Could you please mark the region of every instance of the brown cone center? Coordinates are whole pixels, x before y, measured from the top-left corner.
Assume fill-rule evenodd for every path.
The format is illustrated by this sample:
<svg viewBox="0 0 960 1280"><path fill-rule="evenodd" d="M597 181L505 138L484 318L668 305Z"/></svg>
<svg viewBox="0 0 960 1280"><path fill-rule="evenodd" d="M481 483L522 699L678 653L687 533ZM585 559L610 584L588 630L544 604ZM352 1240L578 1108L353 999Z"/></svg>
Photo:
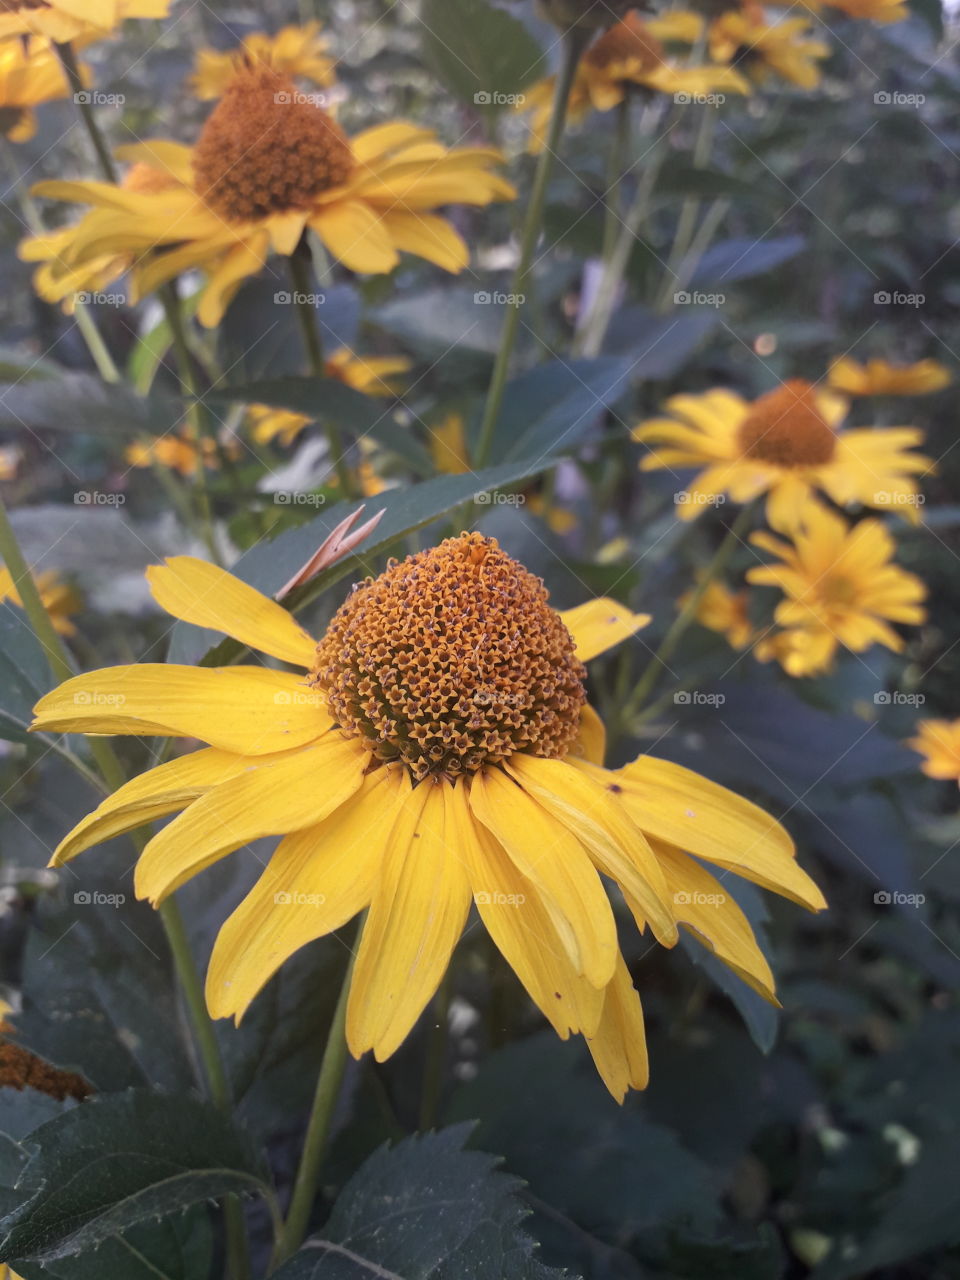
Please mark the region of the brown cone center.
<svg viewBox="0 0 960 1280"><path fill-rule="evenodd" d="M664 61L665 50L661 42L651 34L637 12L631 11L622 21L614 25L599 38L585 54L585 61L596 68L603 70L611 66L628 60L639 63L643 72L652 70Z"/></svg>
<svg viewBox="0 0 960 1280"><path fill-rule="evenodd" d="M813 385L801 379L792 379L754 401L738 432L738 442L742 454L748 458L786 468L792 468L823 465L831 461L836 450L836 435L819 410Z"/></svg>

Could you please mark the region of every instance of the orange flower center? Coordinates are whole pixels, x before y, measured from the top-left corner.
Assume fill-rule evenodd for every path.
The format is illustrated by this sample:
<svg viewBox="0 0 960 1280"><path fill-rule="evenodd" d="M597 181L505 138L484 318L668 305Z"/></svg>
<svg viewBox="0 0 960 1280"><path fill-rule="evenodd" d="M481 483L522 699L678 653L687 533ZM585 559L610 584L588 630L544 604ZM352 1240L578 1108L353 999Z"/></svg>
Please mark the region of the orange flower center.
<svg viewBox="0 0 960 1280"><path fill-rule="evenodd" d="M784 468L810 467L826 464L834 457L837 437L818 409L815 388L803 379L790 379L775 390L760 397L753 403L738 432L738 442L743 456Z"/></svg>
<svg viewBox="0 0 960 1280"><path fill-rule="evenodd" d="M381 761L402 761L417 781L432 775L453 779L522 752L553 758L564 756L578 735L585 669L575 656L573 640L558 614L550 608L544 584L501 550L496 540L474 533L466 533L399 562L392 561L385 572L357 587L333 619L318 647L311 683L324 689L339 727L350 736L362 737Z"/></svg>
<svg viewBox="0 0 960 1280"><path fill-rule="evenodd" d="M330 116L296 88L291 79L264 65L241 67L207 121L194 150L194 170L197 190L220 216L235 222L264 218L271 214L308 208L315 197L347 180L355 164L347 136Z"/></svg>
<svg viewBox="0 0 960 1280"><path fill-rule="evenodd" d="M628 60L639 63L643 71L652 70L664 61L664 48L661 42L652 35L636 11L631 11L623 20L612 27L586 52L584 60L595 68L603 70L614 64L622 63Z"/></svg>
<svg viewBox="0 0 960 1280"><path fill-rule="evenodd" d="M121 184L123 189L138 194L157 194L175 188L178 184L175 178L169 173L161 169L156 168L144 162L136 162L127 172L124 176Z"/></svg>

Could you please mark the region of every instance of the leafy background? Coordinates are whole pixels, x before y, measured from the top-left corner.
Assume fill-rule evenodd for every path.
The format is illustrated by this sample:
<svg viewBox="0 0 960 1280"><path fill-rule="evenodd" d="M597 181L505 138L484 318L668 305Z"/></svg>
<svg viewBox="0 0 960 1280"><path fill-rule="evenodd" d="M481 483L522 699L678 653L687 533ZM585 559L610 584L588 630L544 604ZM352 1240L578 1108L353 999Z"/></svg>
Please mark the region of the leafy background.
<svg viewBox="0 0 960 1280"><path fill-rule="evenodd" d="M474 923L460 951L438 1132L416 1137L430 1019L387 1065L351 1064L311 1245L276 1274L288 1279L416 1278L738 1280L960 1277L956 1157L960 1108L960 887L956 791L921 777L905 740L916 716L958 713L956 400L950 391L904 406L941 462L918 530L898 526L902 560L930 584L930 616L903 654L847 655L831 677L796 683L691 629L674 665L722 705L662 703L640 738L615 743L616 761L652 749L762 801L788 824L831 904L818 919L738 887L777 972L783 1010L772 1011L693 943L668 955L624 933L649 1024L652 1085L618 1109L596 1080L582 1047L545 1033L508 978L488 986L486 944ZM370 545L328 577L304 617L319 629L351 578L383 565L387 552L429 542L483 489L539 495L547 472L578 526L555 534L526 503L474 508L472 518L547 581L559 605L605 590L654 614L653 625L622 659L596 666L592 696L609 709L671 620L676 602L723 533L722 511L684 532L675 520L671 481L639 476L626 429L673 392L726 384L755 395L791 375L820 378L831 356L937 357L957 373L960 217L956 194L960 76L953 29L934 0L917 0L910 21L886 27L829 17L834 51L818 92L775 88L720 113L709 165L691 163L697 112L663 110L667 157L651 217L629 263L629 291L599 358L567 359L576 294L600 242L609 116L569 136L550 191L536 330L526 327L489 474L431 478L430 428L455 410L476 426L502 318L473 294L510 288L504 246L522 208L456 215L475 252L473 269L456 282L408 260L390 281L336 278L322 319L330 334L368 351L404 351L416 362L415 386L395 415L371 414L367 401L304 381L293 317L271 305L280 276L247 284L217 339L228 382L214 389L218 414L251 399L330 413L349 435L373 431L396 477L423 486L372 500L389 512ZM241 1031L218 1027L238 1106L233 1127L199 1101L161 929L131 890L132 848L120 840L53 877L42 869L58 836L91 806L91 792L49 742L25 744L23 724L50 677L15 609L0 617L0 840L4 909L0 926L4 979L22 994L18 1039L58 1066L84 1073L98 1095L80 1106L10 1089L0 1090L0 1183L10 1254L23 1277L199 1280L220 1270L216 1196L239 1193L262 1255L274 1196L288 1187L347 945L336 937L305 949L264 992ZM142 590L142 568L189 542L149 473L130 471L121 451L139 430L166 431L180 418L175 382L162 368L148 397L101 385L70 322L35 298L15 248L23 227L10 189L0 222L6 290L0 296L0 442L22 451L18 474L4 485L30 563L59 569L84 592L79 658L98 665L138 657L202 658L211 640L182 627L172 636ZM473 104L477 90L520 92L553 61L551 35L523 0L495 6L487 0L334 0L318 7L335 40L348 129L398 114L430 122L446 137L498 138L522 186L531 176L518 120ZM127 96L105 124L117 144L158 132L190 138L204 114L183 86L196 49L296 18L296 5L179 4L175 22L130 24L123 39L90 50L99 83ZM250 579L265 585L290 575L345 509L280 511L257 485L290 459L248 453L211 494ZM692 199L723 214L716 238L684 284L725 297L720 307L677 306L663 268L680 211ZM90 171L82 134L67 104L52 104L14 160L24 180ZM237 855L182 893L192 939L201 957L258 864ZM100 307L98 323L137 381L151 364L149 336L158 313ZM123 493L122 507L80 509L76 492ZM923 295L918 306L877 303L882 292ZM924 95L918 108L876 100L895 91ZM121 906L91 907L83 894L126 894ZM131 767L149 761L148 743L130 743Z"/></svg>

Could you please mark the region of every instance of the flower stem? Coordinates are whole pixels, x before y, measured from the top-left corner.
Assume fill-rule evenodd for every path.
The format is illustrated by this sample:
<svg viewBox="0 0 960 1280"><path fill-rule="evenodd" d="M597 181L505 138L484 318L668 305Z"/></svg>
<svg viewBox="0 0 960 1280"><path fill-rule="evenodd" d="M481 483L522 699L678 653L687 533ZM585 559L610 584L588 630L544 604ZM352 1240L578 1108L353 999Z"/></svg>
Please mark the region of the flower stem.
<svg viewBox="0 0 960 1280"><path fill-rule="evenodd" d="M276 1268L289 1259L299 1248L307 1233L311 1210L315 1199L320 1170L327 1149L333 1112L341 1088L348 1055L345 1030L347 1006L357 947L362 929L362 922L347 966L328 1036L317 1081L313 1103L286 1221L275 1248L272 1267Z"/></svg>
<svg viewBox="0 0 960 1280"><path fill-rule="evenodd" d="M326 371L322 340L307 297L311 291L311 279L309 269L309 257L298 248L288 259L291 279L294 290L294 303L300 324L311 373L318 378L324 378ZM348 500L356 496L350 469L347 461L343 439L338 425L325 416L324 427L332 462L335 468L343 498Z"/></svg>
<svg viewBox="0 0 960 1280"><path fill-rule="evenodd" d="M433 1001L434 1024L428 1037L427 1056L422 1087L419 1125L420 1131L427 1131L436 1125L443 1082L443 1072L447 1049L449 1025L449 1015L452 981L452 968L449 964Z"/></svg>
<svg viewBox="0 0 960 1280"><path fill-rule="evenodd" d="M700 580L688 597L635 686L623 709L621 722L627 725L642 708L661 671L667 669L668 663L684 634L694 619L701 601L711 582L723 571L753 516L754 504L750 503L743 507L735 521L728 528L725 536Z"/></svg>
<svg viewBox="0 0 960 1280"><path fill-rule="evenodd" d="M531 270L535 248L541 232L543 215L549 180L565 124L570 95L579 59L589 37L581 30L573 28L562 36L562 63L556 82L552 111L546 142L538 160L521 237L519 258L514 276L512 291L515 295L525 295ZM506 308L500 343L487 395L476 454L476 467L483 467L488 460L502 404L520 321L520 306L514 305Z"/></svg>
<svg viewBox="0 0 960 1280"><path fill-rule="evenodd" d="M103 173L108 182L116 184L117 180L117 173L109 147L97 124L93 107L88 95L84 90L84 85L73 47L70 42L55 44L56 51L67 78L71 94L79 110L81 118L97 157Z"/></svg>

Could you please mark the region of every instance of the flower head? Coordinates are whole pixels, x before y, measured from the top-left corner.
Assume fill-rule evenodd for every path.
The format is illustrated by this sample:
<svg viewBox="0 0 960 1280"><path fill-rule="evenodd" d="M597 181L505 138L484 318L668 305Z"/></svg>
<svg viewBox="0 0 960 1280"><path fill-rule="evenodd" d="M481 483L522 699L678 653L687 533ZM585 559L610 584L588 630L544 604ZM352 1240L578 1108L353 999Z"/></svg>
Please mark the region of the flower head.
<svg viewBox="0 0 960 1280"><path fill-rule="evenodd" d="M49 615L56 631L62 636L69 637L77 633L71 617L80 609L80 600L73 588L63 582L56 570L45 570L34 575L34 580L44 606ZM0 603L6 602L22 608L22 599L8 568L0 566Z"/></svg>
<svg viewBox="0 0 960 1280"><path fill-rule="evenodd" d="M857 502L874 508L894 508L916 523L918 519L918 493L915 476L932 471L932 461L911 449L922 441L922 433L914 428L879 428L841 429L848 402L801 379L791 379L751 402L728 390L715 390L699 395L676 395L665 406L672 416L645 421L633 432L635 439L652 447L641 463L642 470L704 467L688 488L694 495L728 494L735 502L746 502L766 493L768 521L779 530L796 528L811 497L819 489L840 505ZM692 519L706 503L695 501L677 506L680 519Z"/></svg>
<svg viewBox="0 0 960 1280"><path fill-rule="evenodd" d="M248 35L238 49L222 52L206 48L199 51L191 87L196 97L202 101L216 99L226 91L238 72L248 67L265 66L292 78L305 80L322 87L330 87L334 82L335 61L327 55L328 42L321 34L321 24L315 21L299 25L285 26L274 37L260 32Z"/></svg>
<svg viewBox="0 0 960 1280"><path fill-rule="evenodd" d="M705 627L725 636L731 647L738 650L746 649L754 638L755 630L748 613L749 593L743 590L735 592L719 580L709 582L697 606L695 618Z"/></svg>
<svg viewBox="0 0 960 1280"><path fill-rule="evenodd" d="M708 64L697 66L680 66L670 60L662 42L681 34L689 34L689 15L682 15L679 25L674 14L645 20L634 10L600 36L583 55L577 69L568 104L568 117L572 123L580 123L593 110L608 111L620 104L629 93L639 89L670 94L704 95L716 91L748 94L751 88L742 75L731 67ZM531 150L537 151L543 147L551 110L555 78L550 76L527 90L519 109L533 112Z"/></svg>
<svg viewBox="0 0 960 1280"><path fill-rule="evenodd" d="M733 10L719 16L709 26L708 39L711 56L719 62L733 62L758 83L764 83L775 75L803 89L814 89L820 83L821 73L818 63L831 55L830 46L822 41L811 38L811 21L803 17L785 17L769 25L756 15L742 10Z"/></svg>
<svg viewBox="0 0 960 1280"><path fill-rule="evenodd" d="M918 625L925 620L925 586L919 578L893 564L896 544L882 522L872 517L850 527L842 516L813 501L805 510L803 524L788 543L761 530L750 537L753 544L777 557L780 563L749 569L746 579L753 584L778 587L785 596L775 609L775 621L786 631L758 649L758 658L776 657L790 675L809 675L828 669L840 647L861 653L877 642L899 653L904 642L889 623Z"/></svg>
<svg viewBox="0 0 960 1280"><path fill-rule="evenodd" d="M172 432L148 441L138 442L126 447L125 460L133 467L146 468L157 464L177 472L184 477L195 475L201 464L205 467L216 468L219 464L219 455L216 443L211 438L204 438L201 448L188 431L183 434ZM235 443L233 447L225 446L232 456L238 456Z"/></svg>
<svg viewBox="0 0 960 1280"><path fill-rule="evenodd" d="M855 396L912 395L926 394L938 391L950 384L951 376L948 370L936 360L928 359L908 365L894 365L882 359L871 359L862 365L847 356L831 362L828 378L829 387L843 394Z"/></svg>
<svg viewBox="0 0 960 1280"><path fill-rule="evenodd" d="M772 999L773 978L742 911L693 854L819 910L825 904L819 890L797 864L787 832L755 806L681 767L645 756L614 772L603 769L603 725L585 701L584 663L634 633L646 620L610 600L596 600L562 614L552 610L544 586L489 538L472 532L396 563L353 590L318 645L281 606L214 566L183 556L148 571L154 596L173 616L220 631L301 669L297 674L248 665L220 669L142 664L79 675L42 699L35 710L38 730L201 737L210 746L169 762L126 784L68 834L54 855L57 865L103 840L179 810L146 847L136 867L136 893L156 903L217 860L266 834L283 837L256 885L219 932L207 976L207 1001L214 1016L240 1018L267 981L296 950L369 908L350 989L346 1034L354 1056L371 1049L381 1061L401 1044L434 994L474 903L492 938L558 1034L582 1033L613 1096L647 1083L646 1052L640 1001L618 947L615 922L600 874L616 882L640 926L671 947L684 923L754 988Z"/></svg>
<svg viewBox="0 0 960 1280"><path fill-rule="evenodd" d="M917 736L908 741L908 745L924 757L921 769L928 776L936 779L955 780L960 784L960 719L951 721L939 719L919 721Z"/></svg>
<svg viewBox="0 0 960 1280"><path fill-rule="evenodd" d="M202 323L214 327L243 281L259 271L272 252L290 256L309 227L332 255L353 271L374 274L390 272L399 262L399 252L410 252L456 274L469 263L469 251L461 236L434 209L450 203L481 205L514 198L514 188L493 170L503 160L498 150L476 147L445 149L430 131L400 122L383 124L350 139L330 115L298 93L290 78L259 64L240 69L203 128L195 149L159 142L123 148L118 154L130 161L142 161L169 171L172 185L157 195L96 183L47 182L37 186L38 193L96 206L74 229L62 269L77 270L121 245L136 260L132 279L139 294L148 293L185 270L204 266L209 276L197 313Z"/></svg>
<svg viewBox="0 0 960 1280"><path fill-rule="evenodd" d="M36 38L24 39L12 39L0 42L0 133L11 142L25 142L35 135L37 125L33 108L43 103L64 98L69 94L69 86L60 60L47 41Z"/></svg>
<svg viewBox="0 0 960 1280"><path fill-rule="evenodd" d="M8 36L37 35L58 42L67 42L82 38L96 38L112 32L127 18L163 18L169 16L170 0L0 0L0 39Z"/></svg>

